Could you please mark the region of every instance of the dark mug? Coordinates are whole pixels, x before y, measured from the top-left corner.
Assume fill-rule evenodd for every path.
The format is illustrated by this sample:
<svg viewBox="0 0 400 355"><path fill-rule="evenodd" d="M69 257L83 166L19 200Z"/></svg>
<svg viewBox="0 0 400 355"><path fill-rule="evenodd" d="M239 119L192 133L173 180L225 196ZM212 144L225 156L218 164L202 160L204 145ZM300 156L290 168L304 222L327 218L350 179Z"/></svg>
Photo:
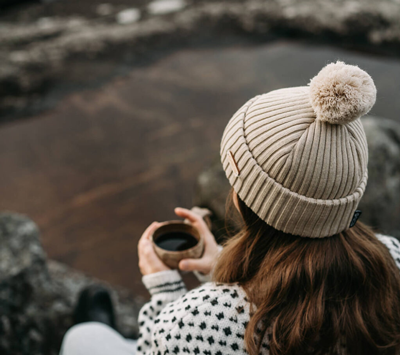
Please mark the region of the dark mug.
<svg viewBox="0 0 400 355"><path fill-rule="evenodd" d="M159 227L152 234L151 238L154 250L161 260L169 267L177 270L180 260L188 258L199 258L202 256L204 249L204 242L197 229L191 225L188 220L183 221L174 220L161 223ZM209 220L210 210L195 207L191 210L205 219L206 223L210 226Z"/></svg>

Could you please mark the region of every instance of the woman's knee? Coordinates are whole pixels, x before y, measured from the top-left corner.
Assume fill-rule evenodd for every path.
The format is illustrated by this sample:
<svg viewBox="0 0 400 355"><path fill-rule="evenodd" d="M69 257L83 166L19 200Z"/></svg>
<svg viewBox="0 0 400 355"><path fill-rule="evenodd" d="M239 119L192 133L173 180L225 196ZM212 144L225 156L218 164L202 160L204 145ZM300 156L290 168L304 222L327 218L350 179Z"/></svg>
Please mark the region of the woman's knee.
<svg viewBox="0 0 400 355"><path fill-rule="evenodd" d="M70 328L65 335L63 341L61 351L61 355L72 355L87 354L93 352L97 348L101 349L102 343L107 342L113 338L119 338L119 334L114 334L115 332L113 329L104 324L96 322L89 322L76 325Z"/></svg>

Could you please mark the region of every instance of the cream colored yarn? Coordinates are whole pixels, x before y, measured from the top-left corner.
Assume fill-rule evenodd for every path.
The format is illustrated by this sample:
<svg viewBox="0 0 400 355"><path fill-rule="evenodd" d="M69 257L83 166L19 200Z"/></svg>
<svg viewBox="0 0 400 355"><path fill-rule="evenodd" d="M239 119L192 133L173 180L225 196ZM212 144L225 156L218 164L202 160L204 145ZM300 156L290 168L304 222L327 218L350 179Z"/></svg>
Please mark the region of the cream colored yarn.
<svg viewBox="0 0 400 355"><path fill-rule="evenodd" d="M320 238L334 235L349 228L354 213L366 187L368 154L365 134L359 117L369 111L375 102L376 89L370 76L357 67L338 62L327 65L310 83L310 86L289 88L273 91L256 97L250 100L236 112L225 129L221 144L221 158L223 166L230 183L247 206L269 225L284 232L305 237Z"/></svg>
<svg viewBox="0 0 400 355"><path fill-rule="evenodd" d="M370 111L376 100L376 89L372 79L366 72L354 66L338 61L337 63L332 63L323 68L317 76L310 81L310 97L312 106L317 115L317 119L332 123L343 124L358 118Z"/></svg>

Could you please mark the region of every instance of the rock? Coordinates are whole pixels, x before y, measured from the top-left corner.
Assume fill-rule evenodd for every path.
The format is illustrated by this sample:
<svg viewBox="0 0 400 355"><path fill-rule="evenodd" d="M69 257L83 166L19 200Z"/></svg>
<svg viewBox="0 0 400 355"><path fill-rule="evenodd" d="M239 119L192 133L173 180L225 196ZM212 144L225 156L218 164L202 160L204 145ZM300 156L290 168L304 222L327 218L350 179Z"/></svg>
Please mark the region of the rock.
<svg viewBox="0 0 400 355"><path fill-rule="evenodd" d="M400 124L391 120L379 117L368 116L362 119L369 146L369 162L368 166L369 176L367 188L359 206L362 211L360 220L380 232L400 238L400 153ZM218 159L211 167L200 174L197 183L194 204L211 210L214 214L214 222L217 226L216 231L222 226L225 215L225 201L230 189L230 186L221 165Z"/></svg>
<svg viewBox="0 0 400 355"><path fill-rule="evenodd" d="M56 28L57 24L56 20L50 17L42 17L37 20L37 24L40 29L45 30L52 30L55 26Z"/></svg>
<svg viewBox="0 0 400 355"><path fill-rule="evenodd" d="M149 4L147 9L148 9L149 14L154 15L159 15L166 14L174 12L176 12L183 9L186 5L185 1L181 0L157 0L150 3Z"/></svg>
<svg viewBox="0 0 400 355"><path fill-rule="evenodd" d="M361 220L362 221L384 233L400 238L400 172L400 124L391 120L378 117L369 116L362 120L366 134L369 146L369 160L368 169L369 176L367 188L359 206L362 211Z"/></svg>
<svg viewBox="0 0 400 355"><path fill-rule="evenodd" d="M2 213L0 217L0 332L0 351L1 355L58 354L63 336L72 323L71 314L79 292L84 287L92 283L101 283L110 289L114 302L121 332L126 336L134 337L138 331L137 320L137 314L144 300L134 297L126 290L113 288L105 283L88 277L61 264L52 261L48 261L40 243L38 230L35 224L25 216L8 213Z"/></svg>
<svg viewBox="0 0 400 355"><path fill-rule="evenodd" d="M320 42L334 43L356 49L381 50L387 53L398 55L400 39L400 15L398 2L391 0L367 0L360 5L356 1L342 0L333 1L317 0L292 1L284 0L265 1L261 0L233 1L223 0L210 0L187 2L183 0L157 0L150 3L147 8L148 16L138 23L139 15L136 9L125 10L117 16L117 23L110 21L106 15L112 10L107 4L103 4L97 8L97 13L104 17L78 16L73 21L62 12L49 19L32 22L13 22L1 21L0 29L0 110L10 116L27 111L39 103L37 97L61 78L69 75L68 70L71 64L78 58L98 58L115 53L116 49L129 49L129 57L138 57L144 52L149 53L167 44L179 45L191 38L198 40L203 35L216 37L220 34L248 35L250 39L258 38L268 40L278 37L308 38ZM168 16L152 16L167 13L171 14ZM25 60L20 60L22 52Z"/></svg>
<svg viewBox="0 0 400 355"><path fill-rule="evenodd" d="M212 211L211 221L212 223L212 231L218 242L222 242L225 232L225 224L226 214L225 210L227 197L231 188L231 187L226 177L219 158L208 168L199 175L195 189L194 200L194 205L204 207Z"/></svg>
<svg viewBox="0 0 400 355"><path fill-rule="evenodd" d="M106 3L98 5L96 9L96 13L101 16L106 16L111 15L114 9L113 5L108 3Z"/></svg>
<svg viewBox="0 0 400 355"><path fill-rule="evenodd" d="M139 10L137 9L131 8L133 9L126 9L120 12L116 15L116 19L117 23L124 25L131 24L138 21L139 20L141 15Z"/></svg>

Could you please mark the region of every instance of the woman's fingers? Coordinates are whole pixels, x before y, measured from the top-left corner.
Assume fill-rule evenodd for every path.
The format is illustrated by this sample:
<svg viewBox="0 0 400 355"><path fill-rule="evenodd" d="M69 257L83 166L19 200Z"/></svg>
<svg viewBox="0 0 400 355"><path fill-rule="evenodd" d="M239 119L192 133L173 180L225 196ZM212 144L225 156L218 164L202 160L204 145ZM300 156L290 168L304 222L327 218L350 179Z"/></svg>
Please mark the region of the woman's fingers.
<svg viewBox="0 0 400 355"><path fill-rule="evenodd" d="M142 245L139 251L139 267L143 275L155 273L160 271L169 270L169 268L160 260L158 256L155 252L151 243L149 240L144 240Z"/></svg>
<svg viewBox="0 0 400 355"><path fill-rule="evenodd" d="M159 224L158 222L153 222L153 223L149 225L142 235L141 239L147 239L149 240L153 232L155 231Z"/></svg>
<svg viewBox="0 0 400 355"><path fill-rule="evenodd" d="M158 226L160 224L157 222L153 222L153 223L149 225L145 231L143 233L138 243L138 253L140 254L141 251L144 247L146 245L149 243L151 244L151 240L150 239L152 234Z"/></svg>
<svg viewBox="0 0 400 355"><path fill-rule="evenodd" d="M175 214L179 216L179 217L186 218L191 222L195 222L199 221L200 216L187 209L178 207L176 208L175 209Z"/></svg>
<svg viewBox="0 0 400 355"><path fill-rule="evenodd" d="M203 218L197 214L187 209L178 207L176 208L175 209L175 213L180 217L187 219L191 224L196 225L196 227L203 230L204 228L208 229L208 228Z"/></svg>
<svg viewBox="0 0 400 355"><path fill-rule="evenodd" d="M205 274L209 273L211 269L210 261L203 258L201 259L184 259L179 262L179 269L183 270L184 271L199 271Z"/></svg>
<svg viewBox="0 0 400 355"><path fill-rule="evenodd" d="M177 215L190 221L191 224L199 231L205 242L205 250L216 247L217 244L213 235L204 220L203 217L195 213L190 210L183 208L178 207L174 209Z"/></svg>
<svg viewBox="0 0 400 355"><path fill-rule="evenodd" d="M157 255L154 250L152 243L150 241L146 240L145 242L144 240L143 246L141 251L143 256L147 259L148 262L158 262L159 260L158 256Z"/></svg>
<svg viewBox="0 0 400 355"><path fill-rule="evenodd" d="M151 240L151 235L160 224L157 222L153 222L145 231L139 241L138 245L139 267L143 275L147 275L153 273L166 270L170 269L160 260L158 256L154 250Z"/></svg>

